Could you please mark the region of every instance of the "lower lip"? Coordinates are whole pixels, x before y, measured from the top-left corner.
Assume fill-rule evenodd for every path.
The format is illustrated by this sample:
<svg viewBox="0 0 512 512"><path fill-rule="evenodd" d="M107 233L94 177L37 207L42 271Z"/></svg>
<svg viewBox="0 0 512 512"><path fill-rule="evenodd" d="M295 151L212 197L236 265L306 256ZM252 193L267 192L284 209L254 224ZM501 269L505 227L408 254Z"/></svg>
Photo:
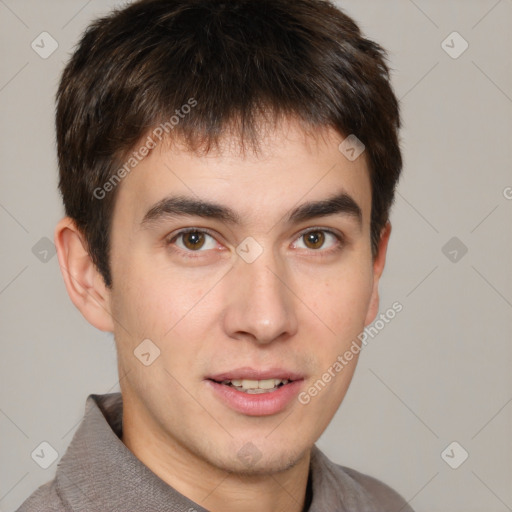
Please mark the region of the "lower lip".
<svg viewBox="0 0 512 512"><path fill-rule="evenodd" d="M298 395L303 381L297 380L284 385L274 391L257 394L251 394L242 392L230 386L218 383L211 380L206 380L215 394L226 404L235 411L251 416L264 416L276 414L284 410L289 403Z"/></svg>

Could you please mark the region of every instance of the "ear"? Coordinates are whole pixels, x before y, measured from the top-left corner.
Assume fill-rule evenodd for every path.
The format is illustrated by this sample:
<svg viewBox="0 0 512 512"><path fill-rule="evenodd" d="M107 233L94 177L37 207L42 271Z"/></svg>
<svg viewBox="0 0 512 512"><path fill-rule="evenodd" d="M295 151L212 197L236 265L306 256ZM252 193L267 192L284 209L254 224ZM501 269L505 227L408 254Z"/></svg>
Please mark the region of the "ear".
<svg viewBox="0 0 512 512"><path fill-rule="evenodd" d="M56 226L54 237L59 263L67 291L71 300L89 323L100 330L113 332L114 324L111 313L111 292L106 286L102 277L90 257L84 237L77 227L72 218L64 217Z"/></svg>
<svg viewBox="0 0 512 512"><path fill-rule="evenodd" d="M370 302L365 321L365 326L366 326L373 322L377 315L379 308L379 293L378 289L380 278L384 269L388 244L391 232L391 225L389 220L383 228L382 228L379 242L378 251L373 263L373 287Z"/></svg>

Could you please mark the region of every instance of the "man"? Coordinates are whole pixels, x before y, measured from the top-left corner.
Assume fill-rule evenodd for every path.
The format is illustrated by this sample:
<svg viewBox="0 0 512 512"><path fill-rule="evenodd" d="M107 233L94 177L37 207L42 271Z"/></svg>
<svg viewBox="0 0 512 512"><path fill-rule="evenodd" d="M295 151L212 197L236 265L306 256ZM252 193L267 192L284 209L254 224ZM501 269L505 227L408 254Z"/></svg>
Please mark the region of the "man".
<svg viewBox="0 0 512 512"><path fill-rule="evenodd" d="M390 234L389 211L402 165L398 142L399 108L391 88L382 48L363 37L354 22L328 2L315 0L142 0L91 24L63 73L58 93L57 134L61 190L67 215L57 226L55 236L60 266L70 298L88 321L98 329L115 333L121 394L89 396L85 416L57 470L56 478L36 491L19 511L235 511L268 512L411 511L403 499L382 482L332 462L314 445L337 410L349 386L361 346L361 333L376 317L379 305L378 287Z"/></svg>

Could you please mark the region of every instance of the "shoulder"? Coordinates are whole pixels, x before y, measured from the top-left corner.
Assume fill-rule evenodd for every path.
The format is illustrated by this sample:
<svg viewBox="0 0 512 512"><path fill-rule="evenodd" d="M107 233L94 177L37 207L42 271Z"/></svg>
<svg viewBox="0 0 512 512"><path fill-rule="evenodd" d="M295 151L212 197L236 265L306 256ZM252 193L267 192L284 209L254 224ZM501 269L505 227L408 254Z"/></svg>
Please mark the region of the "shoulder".
<svg viewBox="0 0 512 512"><path fill-rule="evenodd" d="M370 512L414 512L401 495L383 482L371 476L362 473L351 468L339 465L330 460L318 447L314 446L312 454L312 466L318 480L317 489L323 500L331 504L335 504L331 495L335 495L337 501L343 503L344 510L364 510ZM331 489L327 493L325 489Z"/></svg>
<svg viewBox="0 0 512 512"><path fill-rule="evenodd" d="M31 494L21 505L15 512L66 512L66 508L57 491L55 480L53 480L42 485Z"/></svg>
<svg viewBox="0 0 512 512"><path fill-rule="evenodd" d="M382 512L395 512L399 510L402 512L414 512L411 508L400 494L383 482L371 476L359 472L351 468L337 465L337 467L347 475L355 482L363 488L372 498Z"/></svg>

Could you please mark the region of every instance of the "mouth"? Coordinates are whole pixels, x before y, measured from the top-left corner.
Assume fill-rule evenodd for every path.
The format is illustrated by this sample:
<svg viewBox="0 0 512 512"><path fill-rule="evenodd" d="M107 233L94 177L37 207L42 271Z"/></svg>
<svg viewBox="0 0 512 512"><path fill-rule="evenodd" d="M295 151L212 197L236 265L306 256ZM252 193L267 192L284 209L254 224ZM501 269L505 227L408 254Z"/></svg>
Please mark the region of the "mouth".
<svg viewBox="0 0 512 512"><path fill-rule="evenodd" d="M266 370L257 370L249 367L245 367L231 371L209 376L205 380L210 390L216 398L233 410L248 416L267 416L280 413L290 406L302 388L304 383L305 376L299 373L281 368L273 368Z"/></svg>
<svg viewBox="0 0 512 512"><path fill-rule="evenodd" d="M212 381L232 388L243 393L250 394L254 394L271 393L288 384L293 381L289 379L275 378L269 378L260 380L250 379L227 379L220 381L213 379L207 379Z"/></svg>

